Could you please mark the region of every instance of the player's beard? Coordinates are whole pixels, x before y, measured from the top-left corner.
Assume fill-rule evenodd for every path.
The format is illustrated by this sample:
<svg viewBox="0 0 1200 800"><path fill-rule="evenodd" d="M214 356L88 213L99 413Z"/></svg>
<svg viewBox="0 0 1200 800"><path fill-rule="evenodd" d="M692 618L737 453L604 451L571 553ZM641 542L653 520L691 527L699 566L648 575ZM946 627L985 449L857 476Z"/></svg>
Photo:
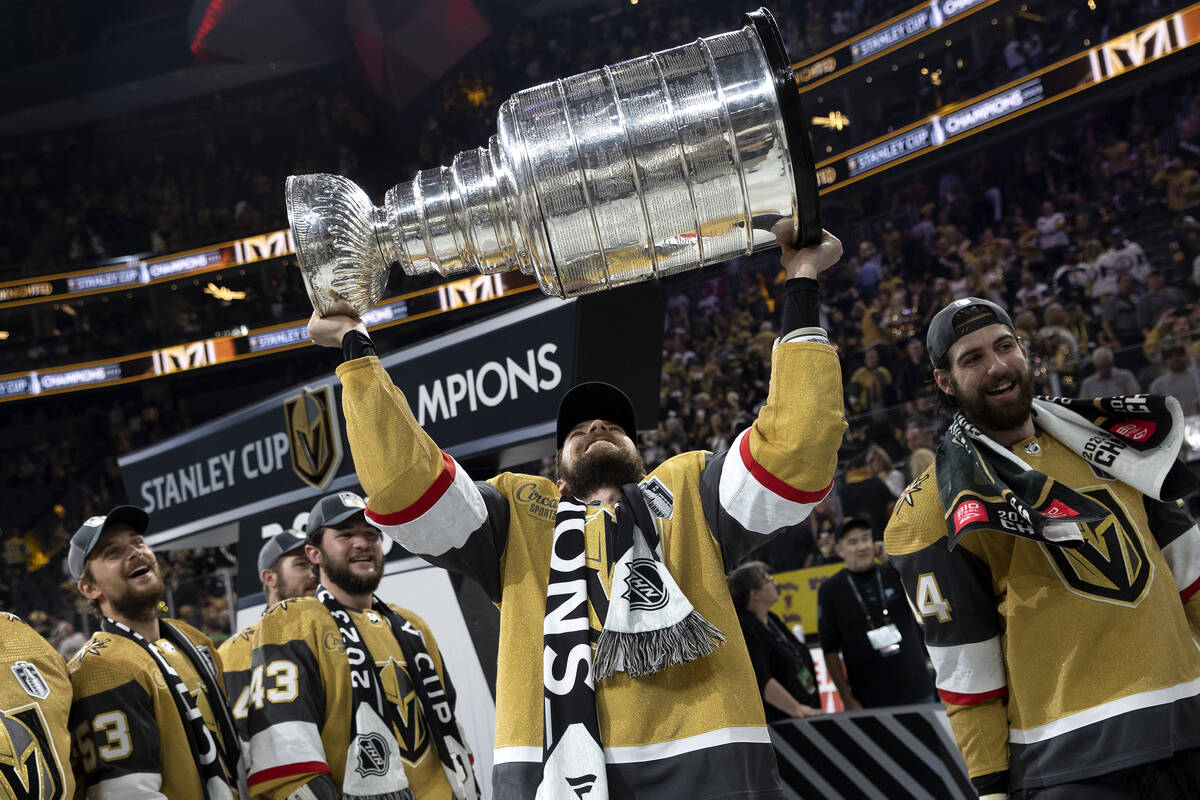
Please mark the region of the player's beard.
<svg viewBox="0 0 1200 800"><path fill-rule="evenodd" d="M636 448L618 446L614 448L601 448L593 452L586 449L570 463L560 462L559 476L566 484L566 493L579 498L586 498L597 490L607 488L618 488L626 484L639 482L645 476L645 464Z"/></svg>
<svg viewBox="0 0 1200 800"><path fill-rule="evenodd" d="M276 591L281 599L313 596L316 592L317 580L315 573L287 583L279 572L277 578Z"/></svg>
<svg viewBox="0 0 1200 800"><path fill-rule="evenodd" d="M382 580L384 560L382 552L378 553L374 561L376 568L371 575L361 575L352 571L348 557L342 560L335 560L322 550L323 561L322 568L325 579L350 595L357 595L374 593Z"/></svg>
<svg viewBox="0 0 1200 800"><path fill-rule="evenodd" d="M115 593L107 598L111 611L116 615L127 619L141 621L152 619L157 613L158 605L162 600L165 593L165 588L157 562L152 562L149 566L155 580L139 587L127 582L123 584L123 589L119 594Z"/></svg>
<svg viewBox="0 0 1200 800"><path fill-rule="evenodd" d="M988 396L984 386L978 386L967 392L951 377L959 410L970 423L987 432L1001 432L1014 430L1023 426L1030 416L1033 396L1031 371L1027 368L1023 370L1016 370L998 380L990 380L986 388L992 388L1012 380L1016 383L1017 394L1014 399L999 404Z"/></svg>

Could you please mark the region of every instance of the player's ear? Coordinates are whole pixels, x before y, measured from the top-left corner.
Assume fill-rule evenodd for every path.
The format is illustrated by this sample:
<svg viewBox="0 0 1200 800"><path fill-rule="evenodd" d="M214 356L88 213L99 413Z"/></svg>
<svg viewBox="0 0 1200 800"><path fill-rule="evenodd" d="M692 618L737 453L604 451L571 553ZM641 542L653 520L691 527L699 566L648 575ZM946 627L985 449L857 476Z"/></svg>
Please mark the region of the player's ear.
<svg viewBox="0 0 1200 800"><path fill-rule="evenodd" d="M319 548L311 544L305 544L305 553L310 563L318 566L323 563L323 556Z"/></svg>
<svg viewBox="0 0 1200 800"><path fill-rule="evenodd" d="M955 394L953 385L950 376L950 370L935 369L933 374L935 382L938 388L944 393L951 396Z"/></svg>

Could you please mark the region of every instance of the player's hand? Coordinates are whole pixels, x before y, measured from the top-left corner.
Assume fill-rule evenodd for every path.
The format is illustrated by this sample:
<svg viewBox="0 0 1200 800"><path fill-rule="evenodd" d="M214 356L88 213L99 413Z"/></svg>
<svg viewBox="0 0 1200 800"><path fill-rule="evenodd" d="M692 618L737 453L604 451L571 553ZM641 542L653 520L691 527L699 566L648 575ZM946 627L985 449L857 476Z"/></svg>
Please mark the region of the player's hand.
<svg viewBox="0 0 1200 800"><path fill-rule="evenodd" d="M314 312L308 324L308 332L311 340L318 345L329 347L340 348L343 336L350 330L359 330L365 334L367 329L355 310L346 301L339 301L332 306L329 315L322 317L318 312Z"/></svg>
<svg viewBox="0 0 1200 800"><path fill-rule="evenodd" d="M827 231L822 230L822 240L816 245L799 249L792 246L794 234L791 218L780 219L773 229L782 250L781 262L788 279L800 277L816 278L820 273L836 264L842 255L843 249L840 240Z"/></svg>

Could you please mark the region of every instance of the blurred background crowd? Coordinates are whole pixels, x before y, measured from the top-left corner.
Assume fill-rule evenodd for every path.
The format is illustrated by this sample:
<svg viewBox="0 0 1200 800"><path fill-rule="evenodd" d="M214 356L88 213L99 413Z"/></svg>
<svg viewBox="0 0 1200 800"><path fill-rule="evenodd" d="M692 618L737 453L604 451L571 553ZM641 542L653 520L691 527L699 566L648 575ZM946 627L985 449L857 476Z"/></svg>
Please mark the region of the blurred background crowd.
<svg viewBox="0 0 1200 800"><path fill-rule="evenodd" d="M938 408L923 340L931 316L951 300L975 294L1008 307L1033 358L1037 392L1071 397L1155 391L1178 397L1187 415L1200 413L1200 86L1186 74L1112 99L1023 136L909 171L902 179L864 190L826 220L845 245L843 263L823 280L823 323L840 350L848 422L835 491L805 523L773 542L760 557L778 571L834 561L832 534L849 507L880 535L896 497L931 460L949 420ZM129 254L170 252L284 228L281 182L288 173L323 171L345 174L380 196L392 181L487 141L499 103L519 88L730 28L735 18L724 3L596 3L574 14L494 22L494 33L399 114L374 99L362 83L328 71L275 85L233 91L90 125L7 137L0 144L0 281L58 272ZM83 520L127 500L116 458L253 400L214 384L190 393L118 388L1 405L6 457L0 461L5 608L18 612L68 649L86 622L64 567L67 539ZM782 278L776 252L765 252L675 279L669 285L658 424L641 441L648 466L692 448L722 451L752 420L766 396ZM208 336L241 325L265 325L307 317L308 303L294 261L279 259L227 276L248 298L234 308L204 297L190 279L177 285L4 314L0 372L85 361ZM1001 24L972 59L946 58L941 78L920 75L904 98L911 118L1051 63L1080 38L1100 40L1178 7L1164 0L1113 0L1099 3L1044 3ZM66 0L5 4L13 23L0 26L0 66L28 68L156 26L179 25L193 4L179 1L131 3L121 16ZM164 552L174 612L219 639L231 630L233 548ZM910 7L912 0L779 0L772 5L795 57L816 54ZM324 368L322 364L276 366L257 397ZM420 285L393 269L391 293ZM860 141L883 132L867 125Z"/></svg>

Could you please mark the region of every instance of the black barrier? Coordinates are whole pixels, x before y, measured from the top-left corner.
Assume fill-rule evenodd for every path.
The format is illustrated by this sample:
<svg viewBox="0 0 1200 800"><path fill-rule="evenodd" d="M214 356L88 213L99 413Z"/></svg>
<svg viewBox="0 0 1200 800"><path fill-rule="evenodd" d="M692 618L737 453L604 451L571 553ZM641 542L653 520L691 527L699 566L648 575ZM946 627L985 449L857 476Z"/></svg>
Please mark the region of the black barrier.
<svg viewBox="0 0 1200 800"><path fill-rule="evenodd" d="M811 800L971 800L978 797L967 776L966 766L950 734L945 713L938 703L838 713L775 723L769 728L787 798Z"/></svg>

